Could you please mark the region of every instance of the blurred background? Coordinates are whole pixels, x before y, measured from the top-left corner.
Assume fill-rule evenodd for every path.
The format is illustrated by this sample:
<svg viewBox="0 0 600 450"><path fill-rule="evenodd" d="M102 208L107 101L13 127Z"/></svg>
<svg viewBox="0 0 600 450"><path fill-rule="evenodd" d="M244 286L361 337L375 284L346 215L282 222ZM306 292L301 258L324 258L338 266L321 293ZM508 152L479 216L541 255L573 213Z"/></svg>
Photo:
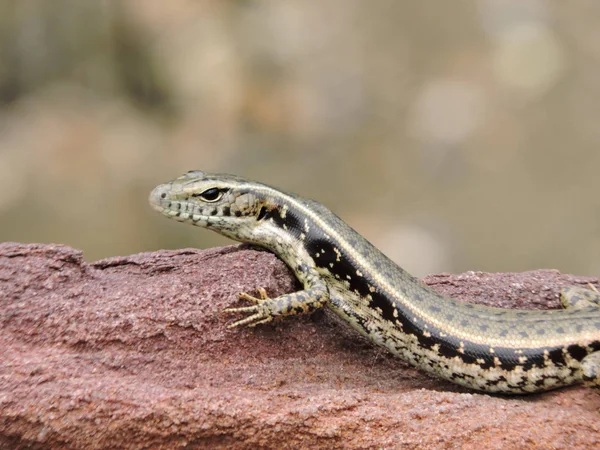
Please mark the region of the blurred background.
<svg viewBox="0 0 600 450"><path fill-rule="evenodd" d="M436 271L519 271L546 267L583 275L600 275L600 2L592 0L573 2L534 0L476 0L424 2L389 0L206 1L202 0L0 0L0 240L7 241L64 243L83 250L86 260L165 248L208 247L229 243L213 233L165 219L151 210L146 201L150 189L191 169L236 173L321 201L409 271L420 276Z"/></svg>

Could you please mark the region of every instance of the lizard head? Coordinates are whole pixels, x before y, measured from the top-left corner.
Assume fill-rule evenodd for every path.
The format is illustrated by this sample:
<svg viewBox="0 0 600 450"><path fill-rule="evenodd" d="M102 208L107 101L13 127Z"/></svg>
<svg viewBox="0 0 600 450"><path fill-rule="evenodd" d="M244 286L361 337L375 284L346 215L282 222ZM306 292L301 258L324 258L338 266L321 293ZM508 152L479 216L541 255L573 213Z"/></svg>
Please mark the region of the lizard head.
<svg viewBox="0 0 600 450"><path fill-rule="evenodd" d="M273 207L267 193L270 187L232 175L224 174L210 174L196 170L187 173L168 183L162 184L153 189L149 197L150 204L157 211L168 217L178 221L210 229L236 240L250 241L254 230Z"/></svg>

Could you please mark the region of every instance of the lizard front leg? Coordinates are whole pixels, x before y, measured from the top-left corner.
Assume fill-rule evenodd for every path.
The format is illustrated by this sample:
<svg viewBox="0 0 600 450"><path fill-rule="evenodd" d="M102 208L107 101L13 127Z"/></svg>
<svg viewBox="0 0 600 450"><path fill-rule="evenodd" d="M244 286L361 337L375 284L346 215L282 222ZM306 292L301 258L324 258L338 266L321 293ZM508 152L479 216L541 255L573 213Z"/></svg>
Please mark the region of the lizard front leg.
<svg viewBox="0 0 600 450"><path fill-rule="evenodd" d="M315 278L307 282L304 290L293 293L287 294L274 298L269 298L266 292L262 287L258 289L260 298L255 297L246 293L240 293L238 298L250 301L255 304L247 307L228 308L222 311L227 314L234 313L249 313L250 315L229 325L228 328L233 328L245 325L252 327L261 324L271 322L276 316L289 316L301 314L308 314L323 307L329 301L329 293L326 284L319 278Z"/></svg>

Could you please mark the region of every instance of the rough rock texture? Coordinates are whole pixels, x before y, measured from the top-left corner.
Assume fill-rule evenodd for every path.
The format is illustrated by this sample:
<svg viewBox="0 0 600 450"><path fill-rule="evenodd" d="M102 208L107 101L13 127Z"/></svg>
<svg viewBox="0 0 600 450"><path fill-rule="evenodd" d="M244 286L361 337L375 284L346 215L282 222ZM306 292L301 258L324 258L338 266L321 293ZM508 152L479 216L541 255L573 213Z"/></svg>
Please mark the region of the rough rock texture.
<svg viewBox="0 0 600 450"><path fill-rule="evenodd" d="M600 396L586 387L576 387L528 397L506 397L477 394L423 374L358 337L328 312L249 329L227 330L226 325L232 318L219 314L222 308L239 304L235 293L264 286L273 297L295 288L295 281L285 266L270 253L237 246L206 250L161 251L84 263L81 252L64 246L0 244L0 448L9 448L329 448L557 448L598 448L600 444ZM474 273L430 276L425 281L436 289L465 300L509 307L558 307L557 292L562 285L595 283L599 280L560 274L555 271L538 271L519 274Z"/></svg>

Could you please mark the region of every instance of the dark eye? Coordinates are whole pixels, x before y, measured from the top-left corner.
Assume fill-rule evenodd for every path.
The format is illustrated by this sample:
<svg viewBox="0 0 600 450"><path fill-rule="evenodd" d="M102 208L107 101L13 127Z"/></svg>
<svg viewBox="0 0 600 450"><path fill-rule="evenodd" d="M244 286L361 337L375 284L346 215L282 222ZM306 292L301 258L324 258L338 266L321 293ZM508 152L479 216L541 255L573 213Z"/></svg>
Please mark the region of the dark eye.
<svg viewBox="0 0 600 450"><path fill-rule="evenodd" d="M194 196L198 196L199 197L203 200L207 202L215 202L219 200L222 196L223 195L223 191L217 188L211 188L206 190L199 194L194 194Z"/></svg>

